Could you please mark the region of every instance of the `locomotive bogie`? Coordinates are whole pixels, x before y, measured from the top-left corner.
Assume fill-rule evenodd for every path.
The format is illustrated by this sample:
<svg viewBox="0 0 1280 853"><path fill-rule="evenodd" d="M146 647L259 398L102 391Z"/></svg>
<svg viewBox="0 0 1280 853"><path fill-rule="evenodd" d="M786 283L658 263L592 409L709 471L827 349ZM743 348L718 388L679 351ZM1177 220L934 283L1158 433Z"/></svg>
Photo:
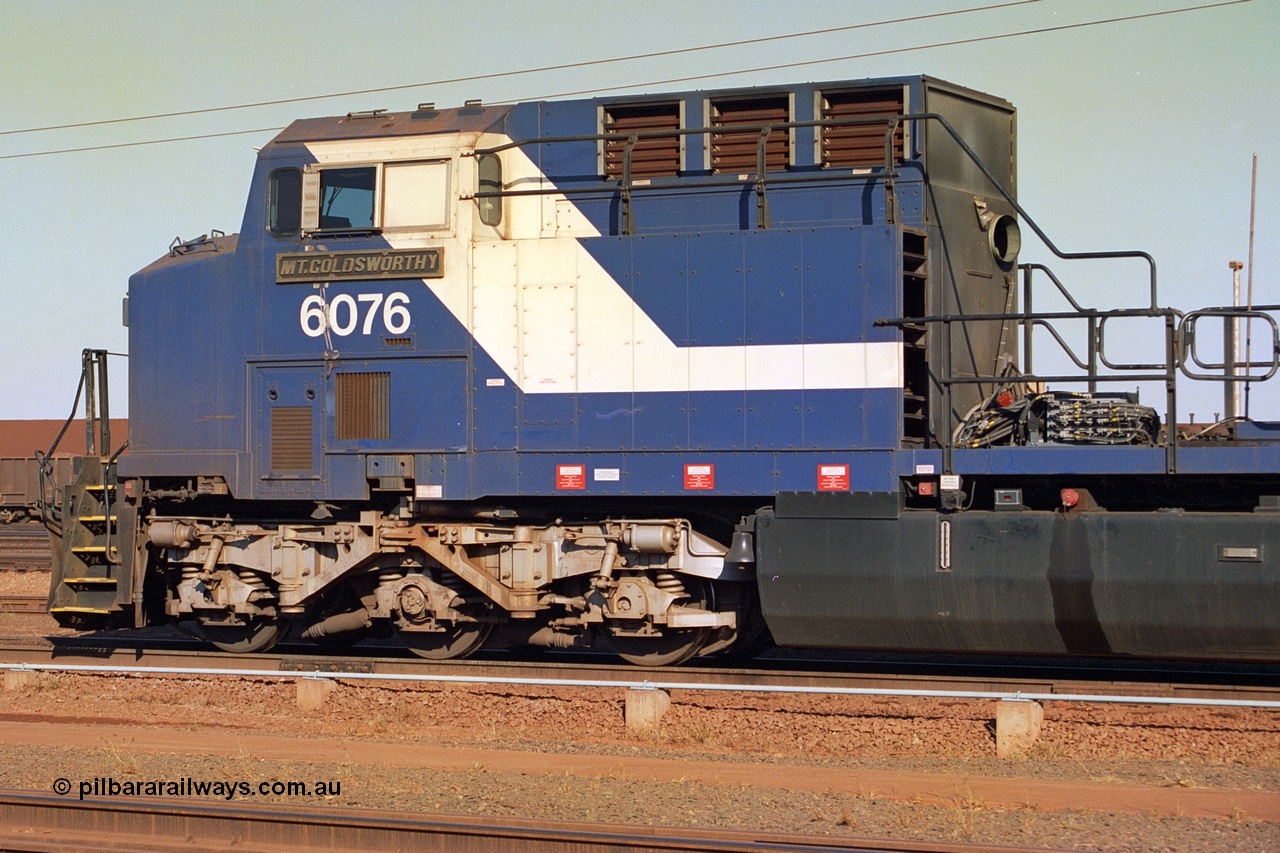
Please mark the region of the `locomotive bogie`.
<svg viewBox="0 0 1280 853"><path fill-rule="evenodd" d="M585 639L594 631L628 638L635 647L681 632L698 632L694 652L714 634L731 641L738 629L736 610L717 610L710 599L688 593L717 584L748 584L753 578L742 566L724 562L725 549L681 519L618 520L593 524L499 525L460 522L428 524L366 510L358 522L321 524L231 524L192 518L150 520L147 534L152 545L163 550L163 565L172 582L165 612L176 621L191 620L229 632L236 625L253 634L261 624L296 625L298 633L311 640L364 629L379 621L392 626L415 649L442 657L472 652L484 641L458 644L458 636L488 631L493 625L522 620ZM360 603L337 614L323 614L320 605L326 593L341 586L356 591ZM535 628L523 641L539 643L540 639ZM431 640L447 641L444 649L432 647Z"/></svg>

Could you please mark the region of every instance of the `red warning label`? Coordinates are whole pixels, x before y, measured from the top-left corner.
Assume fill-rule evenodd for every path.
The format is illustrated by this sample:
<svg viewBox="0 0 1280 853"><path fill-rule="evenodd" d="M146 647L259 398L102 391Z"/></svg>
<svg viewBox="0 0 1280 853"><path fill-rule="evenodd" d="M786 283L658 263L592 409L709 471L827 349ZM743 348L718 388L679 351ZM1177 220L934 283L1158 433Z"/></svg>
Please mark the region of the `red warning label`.
<svg viewBox="0 0 1280 853"><path fill-rule="evenodd" d="M684 469L684 489L689 490L707 490L714 489L715 473L713 464L685 464Z"/></svg>
<svg viewBox="0 0 1280 853"><path fill-rule="evenodd" d="M849 464L827 464L817 466L817 490L822 491L849 491L850 485Z"/></svg>
<svg viewBox="0 0 1280 853"><path fill-rule="evenodd" d="M581 465L557 465L556 472L556 490L582 490L586 489L585 466Z"/></svg>

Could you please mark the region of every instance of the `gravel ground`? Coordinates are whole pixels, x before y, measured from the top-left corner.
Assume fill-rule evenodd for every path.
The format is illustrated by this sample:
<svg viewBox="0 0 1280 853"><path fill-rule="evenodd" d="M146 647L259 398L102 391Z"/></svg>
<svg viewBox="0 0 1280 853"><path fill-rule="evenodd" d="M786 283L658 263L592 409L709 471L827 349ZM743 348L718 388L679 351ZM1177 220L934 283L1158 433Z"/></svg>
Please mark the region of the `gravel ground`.
<svg viewBox="0 0 1280 853"><path fill-rule="evenodd" d="M0 571L0 594L13 595L46 595L49 591L49 576L47 572L25 571Z"/></svg>
<svg viewBox="0 0 1280 853"><path fill-rule="evenodd" d="M17 748L7 751L5 773L16 786L47 789L50 779L36 768L55 766L64 777L80 780L108 774L118 779L222 779L338 781L342 794L327 801L341 806L404 810L419 813L488 815L561 820L592 820L633 825L729 828L809 835L962 841L1060 849L1136 851L1215 851L1276 850L1280 841L1275 825L1257 822L992 808L979 801L959 800L947 807L869 797L856 797L743 787L708 787L690 783L645 783L621 778L537 777L503 774L487 770L444 772L426 770L394 771L297 762L272 762L269 768L254 766L251 758L221 759L132 754L126 749L78 751ZM262 796L253 802L285 802L299 807L311 804L297 798Z"/></svg>
<svg viewBox="0 0 1280 853"><path fill-rule="evenodd" d="M47 790L54 778L135 780L338 781L341 793L324 801L346 806L675 826L756 828L806 834L951 840L1075 849L1236 851L1280 850L1280 717L1272 712L1046 706L1044 735L1029 756L1014 760L994 759L989 702L779 696L750 698L679 692L658 728L639 735L625 733L621 691L395 686L343 682L317 711L299 710L296 685L286 681L43 674L11 687L0 720L8 745L0 755L0 785ZM1244 805L1226 806L1217 817L1194 817L1195 798L1225 792L1232 798L1262 798L1272 819L1260 819ZM1103 784L1109 805L1063 810L1051 800L1057 791L1065 800ZM993 780L1012 780L1027 788L1026 799L994 800L982 794ZM678 772L658 780L641 764L668 759ZM935 780L926 794L912 794L900 784L920 776ZM738 781L744 764L763 769L750 784ZM824 782L844 776L872 781L851 787ZM350 750L348 761L332 760L333 744ZM301 805L307 800L253 795Z"/></svg>

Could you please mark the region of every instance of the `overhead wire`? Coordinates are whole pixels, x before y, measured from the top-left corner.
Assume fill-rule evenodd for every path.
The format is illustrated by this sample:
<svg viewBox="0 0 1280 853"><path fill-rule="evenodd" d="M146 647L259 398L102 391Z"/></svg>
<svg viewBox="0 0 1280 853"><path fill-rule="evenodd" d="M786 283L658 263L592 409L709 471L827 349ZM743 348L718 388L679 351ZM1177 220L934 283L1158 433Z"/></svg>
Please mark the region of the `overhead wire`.
<svg viewBox="0 0 1280 853"><path fill-rule="evenodd" d="M1247 3L1253 0L1223 0L1212 3L1025 30L853 54L654 80L644 82L560 92L492 102L498 105L585 95L780 70L985 42L1085 28L1208 10ZM843 27L660 52L517 71L498 72L470 77L317 96L312 96L170 113L12 131L0 131L0 135L47 130L56 130L158 118L165 118L306 101L498 78L704 50L888 24L920 19L921 15L915 18L865 23ZM278 131L284 127L272 127L127 142L1 155L0 160L6 160L190 141ZM934 14L936 16L1002 8L996 5ZM1040 0L1016 0L1003 6L1036 2Z"/></svg>
<svg viewBox="0 0 1280 853"><path fill-rule="evenodd" d="M559 92L495 103L513 103L594 94L622 89L655 86L801 67L844 61L870 58L937 48L951 47L1032 35L1038 35L1087 27L1119 23L1241 4L1252 0L1223 0L1218 2L1198 6L1129 15L1093 21L1064 24L1009 33L973 37L910 47L893 48L814 60L807 60L719 72L708 73L608 87L600 87L584 90Z"/></svg>
<svg viewBox="0 0 1280 853"><path fill-rule="evenodd" d="M125 148L168 143L209 139L269 132L277 132L284 129L284 126L192 135L188 136L95 145L7 155L0 155L0 160L18 159L22 158Z"/></svg>
<svg viewBox="0 0 1280 853"><path fill-rule="evenodd" d="M136 116L0 131L0 136L90 127L176 117L181 117L353 96L473 82L548 72L577 69L617 63L664 57L807 37L903 23L908 23L1037 3L1042 0L1010 0L992 5L961 9L777 35L738 40L714 44L664 50L618 57L563 63L533 68L442 79L412 84L402 84L319 95L305 96Z"/></svg>

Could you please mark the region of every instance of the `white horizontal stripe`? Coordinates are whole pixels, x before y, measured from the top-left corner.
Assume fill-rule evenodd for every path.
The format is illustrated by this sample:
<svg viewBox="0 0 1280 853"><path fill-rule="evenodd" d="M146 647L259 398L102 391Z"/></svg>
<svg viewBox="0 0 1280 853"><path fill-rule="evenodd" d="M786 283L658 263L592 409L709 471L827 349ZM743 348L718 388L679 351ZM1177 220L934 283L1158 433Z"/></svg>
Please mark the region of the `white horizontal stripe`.
<svg viewBox="0 0 1280 853"><path fill-rule="evenodd" d="M774 345L679 348L668 340L664 358L645 359L645 363L672 368L665 371L658 369L639 369L630 377L599 364L599 355L589 384L579 381L576 390L585 393L628 392L683 392L901 388L900 348L898 343L850 343L799 345ZM535 386L525 389L526 393L549 393L556 389ZM753 369L756 365L779 365L775 368ZM687 370L681 368L681 360L688 362Z"/></svg>

